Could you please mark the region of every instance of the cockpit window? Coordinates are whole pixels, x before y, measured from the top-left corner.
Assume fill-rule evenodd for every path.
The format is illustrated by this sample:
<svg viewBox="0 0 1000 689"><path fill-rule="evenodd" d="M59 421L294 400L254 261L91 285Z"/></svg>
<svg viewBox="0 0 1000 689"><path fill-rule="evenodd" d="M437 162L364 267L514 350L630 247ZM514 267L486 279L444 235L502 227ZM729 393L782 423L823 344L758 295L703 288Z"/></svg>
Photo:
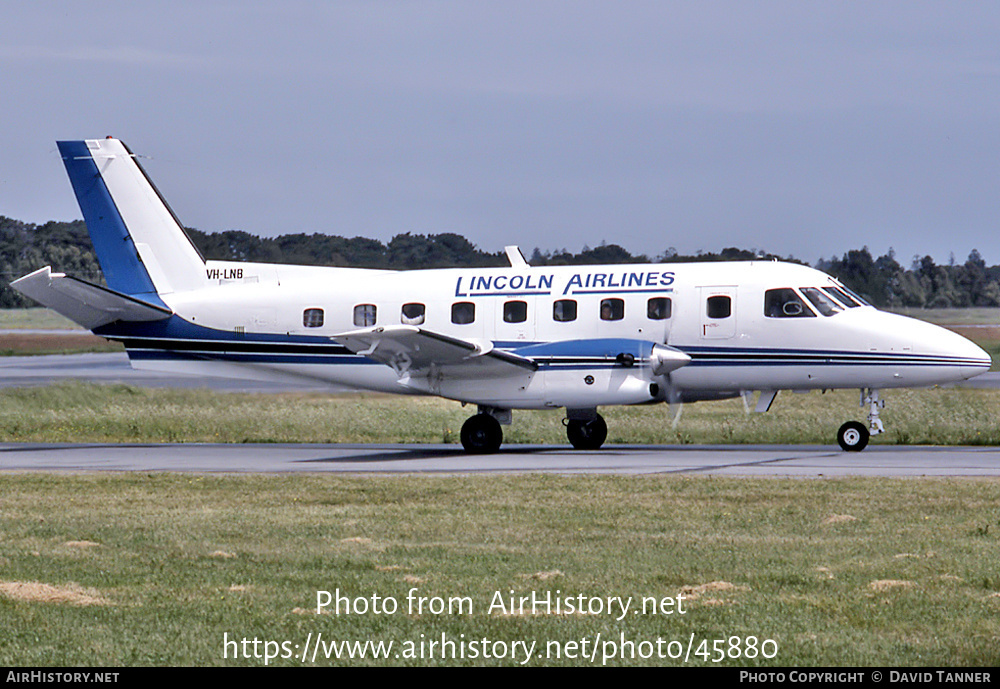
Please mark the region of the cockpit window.
<svg viewBox="0 0 1000 689"><path fill-rule="evenodd" d="M860 306L861 304L853 299L845 292L837 287L824 287L823 290L838 300L848 308L854 308Z"/></svg>
<svg viewBox="0 0 1000 689"><path fill-rule="evenodd" d="M839 288L845 292L856 301L865 306L872 306L869 302L859 295L854 291L844 285L840 285Z"/></svg>
<svg viewBox="0 0 1000 689"><path fill-rule="evenodd" d="M819 289L814 287L803 287L799 289L813 305L824 316L831 316L839 312L843 311L843 308Z"/></svg>
<svg viewBox="0 0 1000 689"><path fill-rule="evenodd" d="M860 304L854 300L843 291L836 287L824 287L823 290L830 295L849 308L854 308L860 306Z"/></svg>
<svg viewBox="0 0 1000 689"><path fill-rule="evenodd" d="M782 288L765 291L764 310L765 316L773 318L784 318L815 317L814 313L809 309L794 290L789 288Z"/></svg>

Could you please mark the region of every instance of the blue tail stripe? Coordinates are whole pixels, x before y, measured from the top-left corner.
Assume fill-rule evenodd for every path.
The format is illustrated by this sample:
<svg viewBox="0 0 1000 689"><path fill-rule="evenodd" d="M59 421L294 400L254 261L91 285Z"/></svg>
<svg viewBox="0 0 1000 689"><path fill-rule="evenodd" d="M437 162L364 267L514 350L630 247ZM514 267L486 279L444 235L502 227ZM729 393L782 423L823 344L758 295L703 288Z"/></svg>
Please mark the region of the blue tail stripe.
<svg viewBox="0 0 1000 689"><path fill-rule="evenodd" d="M131 237L85 141L61 141L57 144L84 218L102 270L108 285L111 289L133 296L141 296L154 303L161 304L148 273L141 262Z"/></svg>

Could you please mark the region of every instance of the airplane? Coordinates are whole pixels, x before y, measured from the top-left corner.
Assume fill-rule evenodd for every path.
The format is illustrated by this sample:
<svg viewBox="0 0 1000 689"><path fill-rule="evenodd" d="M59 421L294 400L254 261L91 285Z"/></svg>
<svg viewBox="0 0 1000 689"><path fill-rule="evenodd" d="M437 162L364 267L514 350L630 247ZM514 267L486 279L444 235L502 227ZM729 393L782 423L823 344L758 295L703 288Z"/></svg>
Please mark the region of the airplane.
<svg viewBox="0 0 1000 689"><path fill-rule="evenodd" d="M506 247L509 266L400 271L205 260L127 145L110 138L58 142L58 148L86 222L107 286L42 268L11 283L16 290L108 339L123 343L133 367L186 374L284 381L316 381L363 390L442 397L478 407L461 429L461 443L468 453L497 453L514 409L565 409L566 436L575 449L596 450L604 444L609 429L598 409L603 406L690 402L743 397L756 412L768 412L778 391L859 388L869 423L848 421L836 432L844 451L863 451L871 435L883 433L880 390L954 383L989 370L990 355L967 339L938 326L876 309L833 277L806 266L769 260L708 263L531 267L516 247Z"/></svg>

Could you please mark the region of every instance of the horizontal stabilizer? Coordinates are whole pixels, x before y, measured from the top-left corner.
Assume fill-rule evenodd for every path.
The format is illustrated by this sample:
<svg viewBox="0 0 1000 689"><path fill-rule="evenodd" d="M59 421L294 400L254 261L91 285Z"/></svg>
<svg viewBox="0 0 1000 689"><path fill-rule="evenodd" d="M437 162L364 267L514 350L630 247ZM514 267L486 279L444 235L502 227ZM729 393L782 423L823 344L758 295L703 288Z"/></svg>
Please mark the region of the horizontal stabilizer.
<svg viewBox="0 0 1000 689"><path fill-rule="evenodd" d="M491 343L482 344L429 331L415 326L400 325L362 329L336 335L332 338L352 351L392 367L402 379L429 374L432 368L453 378L477 377L492 378L535 371L539 366L530 359L514 354L493 349Z"/></svg>
<svg viewBox="0 0 1000 689"><path fill-rule="evenodd" d="M11 283L12 287L22 294L54 310L90 330L115 321L137 322L161 320L172 316L171 310L65 274L52 272L51 267L47 266Z"/></svg>

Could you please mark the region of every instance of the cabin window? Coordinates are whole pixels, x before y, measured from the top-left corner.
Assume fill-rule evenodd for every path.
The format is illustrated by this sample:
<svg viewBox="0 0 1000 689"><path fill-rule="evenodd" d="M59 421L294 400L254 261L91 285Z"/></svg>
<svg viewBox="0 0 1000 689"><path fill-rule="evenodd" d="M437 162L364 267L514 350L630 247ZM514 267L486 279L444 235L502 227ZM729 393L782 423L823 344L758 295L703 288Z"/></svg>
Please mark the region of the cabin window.
<svg viewBox="0 0 1000 689"><path fill-rule="evenodd" d="M732 313L732 301L730 296L719 295L707 298L707 317L714 319L724 319L730 317Z"/></svg>
<svg viewBox="0 0 1000 689"><path fill-rule="evenodd" d="M553 303L553 320L560 322L566 322L575 321L577 317L577 302L574 300L558 300Z"/></svg>
<svg viewBox="0 0 1000 689"><path fill-rule="evenodd" d="M354 307L354 314L353 321L356 326L372 326L376 324L377 307L373 304L360 304Z"/></svg>
<svg viewBox="0 0 1000 689"><path fill-rule="evenodd" d="M831 316L839 312L843 311L843 308L819 289L814 287L800 288L800 292L804 295L823 316Z"/></svg>
<svg viewBox="0 0 1000 689"><path fill-rule="evenodd" d="M662 297L650 298L647 303L647 317L652 320L665 320L671 318L672 306L671 299Z"/></svg>
<svg viewBox="0 0 1000 689"><path fill-rule="evenodd" d="M795 291L789 288L782 288L765 291L764 310L765 316L772 318L782 318L815 317L815 315L805 304Z"/></svg>
<svg viewBox="0 0 1000 689"><path fill-rule="evenodd" d="M612 298L601 300L600 315L601 320L609 321L622 320L624 317L624 303L623 299Z"/></svg>
<svg viewBox="0 0 1000 689"><path fill-rule="evenodd" d="M310 308L303 311L303 326L309 328L323 327L324 323L324 311L320 308Z"/></svg>
<svg viewBox="0 0 1000 689"><path fill-rule="evenodd" d="M458 302L453 304L451 319L453 324L469 324L474 322L475 318L475 305L470 302Z"/></svg>
<svg viewBox="0 0 1000 689"><path fill-rule="evenodd" d="M402 306L401 313L401 323L411 325L419 325L424 323L425 319L425 305L421 303L407 303Z"/></svg>
<svg viewBox="0 0 1000 689"><path fill-rule="evenodd" d="M509 301L504 304L503 315L503 320L508 323L520 323L527 320L527 303L523 301Z"/></svg>

